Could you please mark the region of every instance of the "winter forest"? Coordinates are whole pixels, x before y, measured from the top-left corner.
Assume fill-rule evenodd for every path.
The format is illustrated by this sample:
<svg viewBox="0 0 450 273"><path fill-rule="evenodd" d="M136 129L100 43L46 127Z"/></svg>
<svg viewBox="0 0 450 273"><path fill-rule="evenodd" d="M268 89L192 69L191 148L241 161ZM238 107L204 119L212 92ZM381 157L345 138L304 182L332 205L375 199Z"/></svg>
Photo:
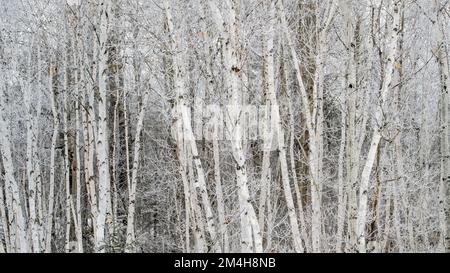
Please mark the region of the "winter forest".
<svg viewBox="0 0 450 273"><path fill-rule="evenodd" d="M450 186L449 99L450 0L63 0L0 0L0 253L29 252L161 252L189 253L384 252L450 252Z"/></svg>

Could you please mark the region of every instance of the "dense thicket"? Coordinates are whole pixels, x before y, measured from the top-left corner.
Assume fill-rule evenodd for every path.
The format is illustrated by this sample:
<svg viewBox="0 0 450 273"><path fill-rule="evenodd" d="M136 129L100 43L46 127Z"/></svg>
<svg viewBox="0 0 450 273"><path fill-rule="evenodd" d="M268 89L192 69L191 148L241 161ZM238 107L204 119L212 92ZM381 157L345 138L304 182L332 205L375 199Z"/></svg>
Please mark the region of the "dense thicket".
<svg viewBox="0 0 450 273"><path fill-rule="evenodd" d="M0 253L5 252L449 252L449 210L450 156L449 133L449 54L450 6L448 0L326 0L194 0L190 1L96 0L0 0Z"/></svg>

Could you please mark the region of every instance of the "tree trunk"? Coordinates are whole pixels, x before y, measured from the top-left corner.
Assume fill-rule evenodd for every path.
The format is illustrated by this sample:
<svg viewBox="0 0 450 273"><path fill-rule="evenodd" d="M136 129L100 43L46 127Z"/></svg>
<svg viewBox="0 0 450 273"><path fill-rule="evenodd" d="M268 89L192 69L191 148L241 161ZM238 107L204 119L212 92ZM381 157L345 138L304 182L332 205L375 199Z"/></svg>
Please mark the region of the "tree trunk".
<svg viewBox="0 0 450 273"><path fill-rule="evenodd" d="M380 93L380 100L375 111L376 127L374 131L366 161L361 176L361 183L359 191L359 202L357 224L358 248L359 252L366 252L366 246L365 229L368 209L367 209L369 182L371 173L379 143L382 137L381 134L384 127L384 121L382 117L383 110L386 106L388 93L391 88L391 83L394 70L395 57L397 52L399 31L400 31L400 19L401 1L393 1L392 6L393 24L391 28L387 46L387 52L385 61L385 72L384 79Z"/></svg>
<svg viewBox="0 0 450 273"><path fill-rule="evenodd" d="M108 208L110 205L110 181L109 158L108 132L107 103L107 92L108 94L107 84L109 75L107 66L108 58L108 49L107 45L109 24L110 18L112 16L111 9L111 0L102 0L100 3L100 18L99 41L99 61L98 65L99 73L99 93L98 108L99 118L97 142L97 153L99 176L99 192L98 215L96 221L96 252L105 252L105 237L106 219L109 218L108 213Z"/></svg>

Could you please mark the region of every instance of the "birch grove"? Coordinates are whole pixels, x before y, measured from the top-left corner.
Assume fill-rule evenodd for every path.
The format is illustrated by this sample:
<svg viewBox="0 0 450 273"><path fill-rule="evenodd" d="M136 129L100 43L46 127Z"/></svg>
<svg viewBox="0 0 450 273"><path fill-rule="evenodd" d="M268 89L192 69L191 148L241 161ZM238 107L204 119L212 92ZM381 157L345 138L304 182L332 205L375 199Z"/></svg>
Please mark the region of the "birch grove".
<svg viewBox="0 0 450 273"><path fill-rule="evenodd" d="M0 0L0 253L49 252L199 252L203 253L346 252L450 252L450 136L449 132L450 38L450 4L444 0L263 0L156 0L108 0L22 1Z"/></svg>

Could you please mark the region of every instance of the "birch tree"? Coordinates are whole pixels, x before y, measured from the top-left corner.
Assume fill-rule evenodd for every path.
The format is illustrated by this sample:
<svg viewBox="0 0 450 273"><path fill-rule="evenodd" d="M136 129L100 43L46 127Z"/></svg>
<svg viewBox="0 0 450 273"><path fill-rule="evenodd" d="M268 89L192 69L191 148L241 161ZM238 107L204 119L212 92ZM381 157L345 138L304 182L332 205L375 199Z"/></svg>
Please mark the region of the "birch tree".
<svg viewBox="0 0 450 273"><path fill-rule="evenodd" d="M212 252L216 253L241 252L448 252L448 190L449 186L448 95L448 6L444 1L354 0L304 1L287 0L259 1L255 0L139 1L106 0L98 1L10 1L0 0L0 203L0 253L31 252Z"/></svg>
<svg viewBox="0 0 450 273"><path fill-rule="evenodd" d="M390 29L390 33L388 42L386 46L386 56L384 61L385 65L385 73L382 86L380 91L380 95L378 104L374 114L376 125L371 140L371 142L366 161L361 176L361 182L359 192L359 200L357 224L358 244L358 248L359 252L366 252L366 246L365 229L367 214L368 189L370 176L378 147L382 138L382 131L384 127L384 121L382 118L382 114L383 110L386 106L387 101L392 82L394 71L395 58L397 51L400 28L401 1L393 1L392 6L393 22Z"/></svg>
<svg viewBox="0 0 450 273"><path fill-rule="evenodd" d="M107 66L108 50L107 45L109 22L111 14L111 1L105 0L100 2L100 9L99 14L100 18L99 33L99 60L98 64L99 78L99 84L98 117L99 121L98 124L97 149L99 176L98 215L96 221L96 250L102 252L104 251L103 247L105 243L105 229L107 214L107 207L110 205L108 201L110 200L110 186L109 155L108 134L107 111L107 83L108 77Z"/></svg>
<svg viewBox="0 0 450 273"><path fill-rule="evenodd" d="M440 1L436 0L433 4L436 11L436 20L433 22L437 45L436 50L436 55L439 66L440 86L441 90L440 105L440 114L441 134L440 139L441 165L439 191L439 216L441 235L440 243L443 251L448 252L450 248L449 241L449 196L448 192L450 187L450 157L449 134L449 95L448 87L450 84L448 51L448 44L445 37L445 17L444 13L445 7L440 5Z"/></svg>

